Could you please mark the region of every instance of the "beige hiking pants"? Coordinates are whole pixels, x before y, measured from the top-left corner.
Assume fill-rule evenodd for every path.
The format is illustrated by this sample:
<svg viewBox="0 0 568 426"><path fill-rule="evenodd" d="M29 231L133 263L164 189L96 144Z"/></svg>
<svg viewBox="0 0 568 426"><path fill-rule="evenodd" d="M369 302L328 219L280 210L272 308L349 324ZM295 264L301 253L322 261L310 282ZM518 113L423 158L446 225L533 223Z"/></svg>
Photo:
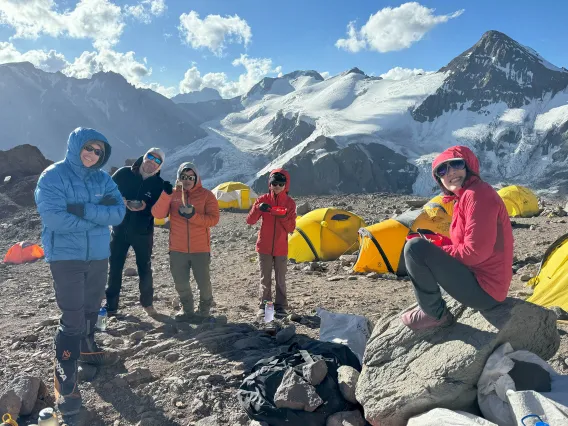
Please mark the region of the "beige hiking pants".
<svg viewBox="0 0 568 426"><path fill-rule="evenodd" d="M261 276L259 292L260 301L259 305L262 309L264 306L264 301L272 301L272 271L274 268L276 287L276 295L274 304L275 308L287 308L286 283L285 279L287 268L287 256L275 256L259 253L258 255L260 274Z"/></svg>

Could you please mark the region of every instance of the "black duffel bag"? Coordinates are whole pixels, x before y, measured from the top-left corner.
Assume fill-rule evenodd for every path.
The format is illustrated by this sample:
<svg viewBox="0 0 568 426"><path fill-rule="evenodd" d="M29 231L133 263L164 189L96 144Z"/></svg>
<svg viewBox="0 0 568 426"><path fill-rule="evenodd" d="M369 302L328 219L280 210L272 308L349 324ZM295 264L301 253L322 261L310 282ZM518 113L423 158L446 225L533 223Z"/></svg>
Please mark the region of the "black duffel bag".
<svg viewBox="0 0 568 426"><path fill-rule="evenodd" d="M337 370L340 366L348 365L361 372L361 366L357 358L346 345L327 342L313 341L301 346L295 343L290 346L287 352L272 357L259 360L252 369L250 375L244 379L237 393L237 397L241 406L251 419L267 423L271 426L325 426L327 417L337 412L355 410L356 406L343 398L339 389ZM283 408L277 408L274 403L274 396L282 381L285 371L289 368L293 368L298 375L302 376L302 366L306 363L305 358L306 354L300 351L306 351L314 362L324 358L328 368L328 374L320 384L314 387L324 403L313 412Z"/></svg>

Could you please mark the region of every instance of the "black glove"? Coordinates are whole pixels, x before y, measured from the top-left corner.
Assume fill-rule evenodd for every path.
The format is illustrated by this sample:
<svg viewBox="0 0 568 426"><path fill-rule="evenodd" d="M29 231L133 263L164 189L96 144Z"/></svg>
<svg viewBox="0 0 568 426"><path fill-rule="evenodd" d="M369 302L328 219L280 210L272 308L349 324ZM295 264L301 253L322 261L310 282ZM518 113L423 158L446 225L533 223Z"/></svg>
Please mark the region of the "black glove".
<svg viewBox="0 0 568 426"><path fill-rule="evenodd" d="M85 205L83 204L68 204L67 207L67 212L76 216L83 218L85 214Z"/></svg>
<svg viewBox="0 0 568 426"><path fill-rule="evenodd" d="M193 205L189 205L187 206L182 206L178 209L178 213L183 217L187 219L191 219L194 215L195 213L195 209Z"/></svg>
<svg viewBox="0 0 568 426"><path fill-rule="evenodd" d="M261 203L259 206L259 210L263 212L269 212L271 208L271 206L269 204L265 203Z"/></svg>
<svg viewBox="0 0 568 426"><path fill-rule="evenodd" d="M173 188L172 184L168 181L164 181L163 184L163 191L167 193L165 194L171 195L173 192Z"/></svg>
<svg viewBox="0 0 568 426"><path fill-rule="evenodd" d="M108 206L112 206L117 205L117 200L113 197L110 195L106 195L100 200L99 205Z"/></svg>

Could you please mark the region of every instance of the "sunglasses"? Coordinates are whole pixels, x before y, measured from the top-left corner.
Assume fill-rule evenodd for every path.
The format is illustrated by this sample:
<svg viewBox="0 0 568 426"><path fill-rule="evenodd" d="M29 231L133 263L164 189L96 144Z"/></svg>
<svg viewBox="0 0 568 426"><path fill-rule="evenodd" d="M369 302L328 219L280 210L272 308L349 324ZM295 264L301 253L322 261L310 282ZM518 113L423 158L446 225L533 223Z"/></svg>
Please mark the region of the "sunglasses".
<svg viewBox="0 0 568 426"><path fill-rule="evenodd" d="M94 152L95 155L99 157L105 152L101 149L95 148L94 147L90 145L87 145L83 148L88 152Z"/></svg>
<svg viewBox="0 0 568 426"><path fill-rule="evenodd" d="M162 163L162 159L151 154L147 154L147 158L150 160L155 162L156 164L161 165Z"/></svg>
<svg viewBox="0 0 568 426"><path fill-rule="evenodd" d="M445 176L449 171L450 167L453 169L457 170L461 170L465 169L466 165L465 161L462 159L457 159L442 164L436 169L435 174L436 176L441 177Z"/></svg>
<svg viewBox="0 0 568 426"><path fill-rule="evenodd" d="M181 175L180 178L180 180L185 181L194 181L196 180L196 176L190 175Z"/></svg>
<svg viewBox="0 0 568 426"><path fill-rule="evenodd" d="M286 184L287 183L277 182L271 182L271 185L274 186L284 187Z"/></svg>

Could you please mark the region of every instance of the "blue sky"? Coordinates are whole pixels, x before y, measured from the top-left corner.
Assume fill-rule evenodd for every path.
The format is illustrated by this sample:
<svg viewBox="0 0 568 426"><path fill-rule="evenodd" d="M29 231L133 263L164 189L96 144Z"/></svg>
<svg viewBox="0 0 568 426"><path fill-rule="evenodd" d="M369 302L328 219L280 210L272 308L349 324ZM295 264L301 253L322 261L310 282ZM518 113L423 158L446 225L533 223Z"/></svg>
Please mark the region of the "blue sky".
<svg viewBox="0 0 568 426"><path fill-rule="evenodd" d="M415 69L437 70L477 41L486 30L500 30L523 44L530 46L555 65L568 67L568 27L564 22L568 12L568 2L542 0L537 2L518 0L424 0L414 3L395 1L296 0L273 2L262 0L27 0L25 7L19 0L0 0L0 63L28 60L46 71L61 71L68 75L85 78L98 71L111 70L121 73L133 84L154 89L168 95L209 87L217 88L226 97L242 93L264 75L274 76L300 69L313 69L333 75L356 66L368 74L381 75L396 67L410 70L389 73L390 78L400 78ZM351 38L346 34L350 24Z"/></svg>

